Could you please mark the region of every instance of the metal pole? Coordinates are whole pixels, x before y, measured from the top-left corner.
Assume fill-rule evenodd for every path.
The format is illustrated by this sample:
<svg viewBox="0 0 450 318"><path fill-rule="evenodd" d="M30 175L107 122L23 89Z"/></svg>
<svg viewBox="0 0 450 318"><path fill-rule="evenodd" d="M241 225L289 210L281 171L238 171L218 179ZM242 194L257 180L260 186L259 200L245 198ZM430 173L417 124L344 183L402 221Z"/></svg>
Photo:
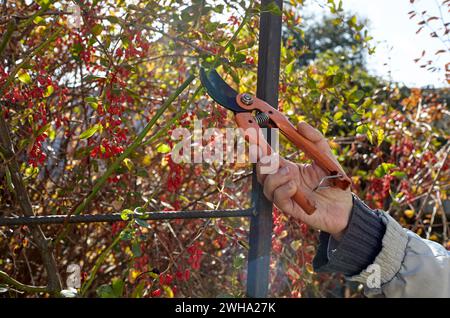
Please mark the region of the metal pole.
<svg viewBox="0 0 450 318"><path fill-rule="evenodd" d="M249 241L250 247L248 261L247 296L255 298L267 297L268 292L272 229L273 223L272 213L273 205L265 198L261 187L257 182L254 173L253 180L253 193L252 198L256 207L257 215L251 218ZM282 21L281 17L268 12L262 12L260 19L259 48L258 56L257 97L265 101L275 108L278 108L278 92L280 65L281 35L281 25ZM262 0L261 6L263 8L273 1L282 10L282 0ZM270 131L266 136L270 143Z"/></svg>

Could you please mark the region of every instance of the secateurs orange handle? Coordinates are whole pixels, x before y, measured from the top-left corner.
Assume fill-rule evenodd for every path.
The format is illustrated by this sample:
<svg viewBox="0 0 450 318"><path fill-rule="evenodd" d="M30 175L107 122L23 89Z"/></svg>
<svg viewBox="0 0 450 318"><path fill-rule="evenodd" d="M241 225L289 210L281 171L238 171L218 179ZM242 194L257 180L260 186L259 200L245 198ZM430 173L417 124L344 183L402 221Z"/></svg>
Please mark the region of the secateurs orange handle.
<svg viewBox="0 0 450 318"><path fill-rule="evenodd" d="M301 150L305 152L306 156L311 159L328 174L328 178L331 184L344 190L350 186L351 181L331 153L324 152L319 149L316 144L312 142L292 125L286 116L262 100L246 93L240 95L234 90L219 76L215 70L207 72L201 68L200 77L203 85L206 89L209 95L219 104L235 113L235 120L240 128L247 131L252 127L256 134L244 134L250 143L258 145L263 152L263 157L272 154L272 149L264 137L261 127L267 127L276 128ZM317 208L307 198L304 191L300 188L293 197L294 201L308 214L313 214ZM252 114L256 111L256 115Z"/></svg>

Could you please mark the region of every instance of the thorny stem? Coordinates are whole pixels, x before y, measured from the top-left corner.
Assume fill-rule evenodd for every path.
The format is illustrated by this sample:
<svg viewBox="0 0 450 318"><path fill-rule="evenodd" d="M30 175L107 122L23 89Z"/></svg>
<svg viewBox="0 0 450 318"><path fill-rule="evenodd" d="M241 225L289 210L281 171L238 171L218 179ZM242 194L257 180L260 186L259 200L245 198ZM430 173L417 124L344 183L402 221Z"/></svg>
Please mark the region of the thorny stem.
<svg viewBox="0 0 450 318"><path fill-rule="evenodd" d="M12 286L16 289L21 291L33 293L48 293L49 291L48 287L42 286L33 286L24 284L18 281L11 277L6 273L0 270L0 280L7 284L8 286Z"/></svg>
<svg viewBox="0 0 450 318"><path fill-rule="evenodd" d="M6 32L4 34L1 41L0 46L0 59L1 57L1 56L11 38L13 33L16 28L16 21L15 19L11 19L7 26Z"/></svg>
<svg viewBox="0 0 450 318"><path fill-rule="evenodd" d="M10 172L12 184L14 185L14 192L17 202L20 206L25 216L34 216L34 213L31 201L21 175L18 163L15 157L14 149L7 124L4 117L3 113L0 108L0 142L5 152L5 156L8 162L7 166ZM42 260L47 273L48 281L48 290L54 294L57 294L61 289L61 283L55 259L52 252L52 248L40 227L37 225L30 225L30 228L37 247L41 255Z"/></svg>
<svg viewBox="0 0 450 318"><path fill-rule="evenodd" d="M122 235L121 234L127 229L128 229L131 223L129 223L126 227L119 232L111 244L104 250L102 252L95 263L94 267L91 271L89 278L86 281L82 286L80 292L80 296L84 296L87 291L92 284L95 277L98 271L108 255L114 247L118 244L121 239Z"/></svg>

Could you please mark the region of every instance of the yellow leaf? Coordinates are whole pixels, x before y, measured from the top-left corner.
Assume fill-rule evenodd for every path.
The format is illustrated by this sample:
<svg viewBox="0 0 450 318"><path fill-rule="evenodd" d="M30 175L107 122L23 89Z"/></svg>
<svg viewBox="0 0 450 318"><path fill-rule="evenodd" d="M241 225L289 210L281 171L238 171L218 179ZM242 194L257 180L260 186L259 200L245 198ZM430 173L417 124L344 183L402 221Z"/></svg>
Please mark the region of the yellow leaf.
<svg viewBox="0 0 450 318"><path fill-rule="evenodd" d="M123 161L124 165L126 166L129 171L131 171L133 168L134 167L133 163L129 158L125 158Z"/></svg>
<svg viewBox="0 0 450 318"><path fill-rule="evenodd" d="M144 156L142 160L142 164L145 166L149 166L151 163L151 156L147 154L147 155Z"/></svg>
<svg viewBox="0 0 450 318"><path fill-rule="evenodd" d="M310 263L306 263L305 268L308 273L313 274L314 274L314 270L312 265Z"/></svg>
<svg viewBox="0 0 450 318"><path fill-rule="evenodd" d="M162 144L157 147L157 151L164 154L170 152L171 148L167 145L166 144Z"/></svg>
<svg viewBox="0 0 450 318"><path fill-rule="evenodd" d="M54 87L52 85L48 85L50 86L47 86L46 92L44 93L44 97L48 97L51 96L54 91Z"/></svg>
<svg viewBox="0 0 450 318"><path fill-rule="evenodd" d="M439 240L438 236L436 234L432 234L434 235L431 235L429 239L433 241L434 241L438 242Z"/></svg>
<svg viewBox="0 0 450 318"><path fill-rule="evenodd" d="M415 214L415 211L413 210L407 209L409 210L405 210L404 213L404 214L406 217L411 219Z"/></svg>
<svg viewBox="0 0 450 318"><path fill-rule="evenodd" d="M174 298L174 294L172 289L168 286L164 285L163 288L168 298Z"/></svg>
<svg viewBox="0 0 450 318"><path fill-rule="evenodd" d="M291 244L290 244L292 249L295 251L296 251L302 246L302 242L300 240L296 240L296 241L291 242Z"/></svg>
<svg viewBox="0 0 450 318"><path fill-rule="evenodd" d="M31 77L26 71L22 70L18 72L18 78L22 83L26 84L30 84L32 82Z"/></svg>
<svg viewBox="0 0 450 318"><path fill-rule="evenodd" d="M281 239L287 237L288 233L285 229L284 232L283 230L278 238L279 239Z"/></svg>
<svg viewBox="0 0 450 318"><path fill-rule="evenodd" d="M139 271L135 269L131 269L129 273L129 280L131 284L135 284L134 283L136 279L140 274L140 271Z"/></svg>

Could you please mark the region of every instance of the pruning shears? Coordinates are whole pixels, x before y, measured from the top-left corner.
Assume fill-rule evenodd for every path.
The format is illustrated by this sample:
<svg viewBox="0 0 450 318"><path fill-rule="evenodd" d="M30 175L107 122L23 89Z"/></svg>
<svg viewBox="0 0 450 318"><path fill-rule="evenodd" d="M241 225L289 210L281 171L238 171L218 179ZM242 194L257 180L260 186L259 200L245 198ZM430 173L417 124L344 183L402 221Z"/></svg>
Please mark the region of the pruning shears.
<svg viewBox="0 0 450 318"><path fill-rule="evenodd" d="M350 186L351 181L331 153L325 153L318 148L316 144L312 142L294 127L287 117L264 101L248 93L244 93L240 94L228 85L215 70L206 71L203 67L200 71L200 79L209 96L217 103L234 113L236 122L239 127L244 130L251 128L258 132L255 134L246 134L245 136L250 143L258 145L262 152L262 156L268 156L274 151L264 137L263 132L261 128L265 127L270 128L278 128L283 135L305 153L307 157L315 161L317 165L323 169L327 174L320 182L315 191L327 180L334 187L338 187L344 190ZM316 208L307 198L304 191L299 189L293 197L294 201L308 214L311 215L315 212Z"/></svg>

